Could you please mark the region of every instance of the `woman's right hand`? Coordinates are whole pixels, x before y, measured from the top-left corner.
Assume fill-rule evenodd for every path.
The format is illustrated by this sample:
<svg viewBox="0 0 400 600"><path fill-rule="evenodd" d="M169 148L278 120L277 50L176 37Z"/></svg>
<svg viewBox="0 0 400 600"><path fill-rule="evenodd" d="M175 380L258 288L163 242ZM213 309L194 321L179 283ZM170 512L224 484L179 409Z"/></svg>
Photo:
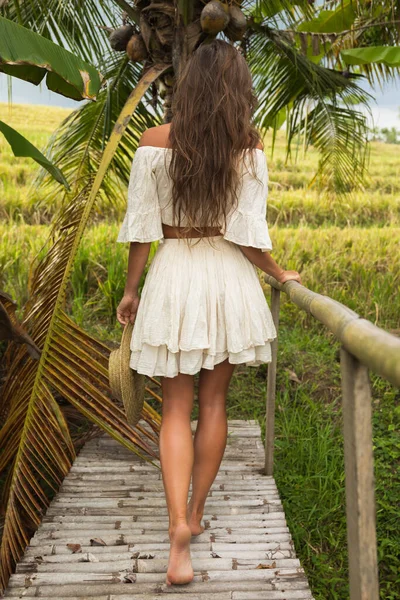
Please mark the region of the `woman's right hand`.
<svg viewBox="0 0 400 600"><path fill-rule="evenodd" d="M134 323L135 318L138 308L140 300L140 296L136 292L131 294L124 294L122 299L117 308L117 314L116 312L117 319L122 325L126 325L129 322Z"/></svg>
<svg viewBox="0 0 400 600"><path fill-rule="evenodd" d="M280 283L284 283L289 280L293 280L298 281L301 285L301 277L299 273L297 271L293 270L285 270L278 276L274 278Z"/></svg>

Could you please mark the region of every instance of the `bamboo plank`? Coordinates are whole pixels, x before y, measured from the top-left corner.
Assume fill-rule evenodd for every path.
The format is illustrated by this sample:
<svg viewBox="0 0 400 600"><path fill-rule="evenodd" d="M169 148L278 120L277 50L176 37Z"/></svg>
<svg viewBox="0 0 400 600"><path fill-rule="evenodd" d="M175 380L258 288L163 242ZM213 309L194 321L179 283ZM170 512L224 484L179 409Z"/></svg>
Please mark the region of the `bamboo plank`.
<svg viewBox="0 0 400 600"><path fill-rule="evenodd" d="M98 498L79 499L61 496L57 497L52 501L52 506L65 507L101 507L105 508L128 507L137 507L144 506L155 509L162 507L166 507L166 503L165 498L151 498L142 497L140 500L135 498L125 498L121 500L110 498ZM255 507L269 505L281 506L281 499L267 498L252 498L246 497L239 500L221 499L210 497L207 501L208 509L213 509L224 506L231 507Z"/></svg>
<svg viewBox="0 0 400 600"><path fill-rule="evenodd" d="M133 514L116 517L109 515L103 515L101 518L101 523L110 523L114 524L117 530L122 522L160 522L167 523L166 518L157 514L155 515L142 515ZM67 516L61 515L50 516L46 515L42 521L42 525L49 523L77 523L81 524L86 523L95 523L99 521L98 516L84 514L84 515ZM245 521L249 523L249 527L256 523L263 521L267 522L278 519L285 520L285 516L284 512L265 513L242 513L240 517L240 521ZM205 513L205 519L211 521L231 520L233 515L220 514L210 517L208 513Z"/></svg>
<svg viewBox="0 0 400 600"><path fill-rule="evenodd" d="M98 562L124 560L128 559L134 554L138 558L142 558L146 555L160 556L160 553L169 553L169 543L150 544L149 543L129 545L101 547L104 552L99 552L99 548L91 546L81 546L81 552L72 553L67 547L58 547L56 555L52 553L53 545L34 547L29 546L19 564L41 562L56 563L60 562L69 563L80 562L83 555L92 554L97 558ZM281 554L280 558L295 558L295 553L292 543L288 542L274 542L247 544L196 543L191 550L192 556L203 557L215 554L223 558L236 558L240 556L254 559L253 553L263 558L274 558L276 554Z"/></svg>
<svg viewBox="0 0 400 600"><path fill-rule="evenodd" d="M158 483L151 486L135 485L129 485L105 484L102 486L99 482L87 484L80 482L76 484L61 485L59 493L67 495L82 494L86 491L89 494L101 492L120 492L124 493L129 492L140 494L144 492L150 497L162 497L165 491L161 491ZM223 488L216 487L209 492L210 497L224 496L228 494L229 496L258 495L262 496L267 493L275 495L280 495L275 485L269 484L264 486L250 485L246 484L242 486L237 486L228 490ZM189 489L190 495L192 492L192 488L190 485Z"/></svg>
<svg viewBox="0 0 400 600"><path fill-rule="evenodd" d="M239 499L243 497L243 492L240 490L231 491L223 490L214 490L209 493L209 498L224 500L235 499ZM247 490L246 497L258 497L268 500L268 497L279 498L279 494L276 488L269 487L261 491L257 490ZM121 491L117 488L108 489L107 487L101 491L98 489L92 490L90 485L86 491L86 493L88 498L97 495L97 497L102 497L102 494L112 493ZM85 490L80 490L74 494L72 486L69 491L64 489L59 491L58 496L65 499L75 498L78 493L85 494ZM136 490L132 491L127 485L124 490L124 486L121 486L123 492L130 494L126 497L142 499L143 495L141 490ZM150 500L162 499L165 498L164 492L160 490L159 492L146 493L146 497Z"/></svg>
<svg viewBox="0 0 400 600"><path fill-rule="evenodd" d="M84 585L90 582L100 584L109 583L113 584L127 582L127 576L135 581L135 584L153 582L161 583L165 582L165 571L139 571L135 573L128 571L114 571L110 573L94 573L90 572L82 573L78 573L70 572L61 574L57 573L34 573L30 575L22 574L14 574L10 579L9 588L18 587L16 588L47 585L68 585L75 584ZM252 568L248 569L232 569L197 571L194 576L199 581L209 580L218 581L224 581L226 590L226 583L241 581L254 581L266 579L274 577L281 572L286 573L292 571L298 572L292 567L287 567L259 569ZM174 586L174 591L179 587ZM146 561L149 564L153 561Z"/></svg>
<svg viewBox="0 0 400 600"><path fill-rule="evenodd" d="M79 515L83 514L88 515L113 515L118 517L122 515L128 515L132 516L133 512L136 515L154 515L154 508L136 507L133 511L132 506L125 506L122 499L118 508L84 507L80 508L79 506L71 507L65 506L60 508L51 504L47 510L46 515L52 516L61 514L66 515ZM263 514L275 512L282 512L282 505L265 504L258 506L233 507L225 506L216 507L213 512L204 513L204 519L213 519L217 516L237 514L236 515L248 514L250 510L254 514ZM158 515L167 517L167 509L164 507L160 507L156 510Z"/></svg>
<svg viewBox="0 0 400 600"><path fill-rule="evenodd" d="M129 481L125 483L125 479L121 479L103 483L99 480L89 480L80 478L66 481L60 487L60 491L72 489L78 490L81 488L90 490L90 488L95 489L127 489L139 491L153 492L157 494L165 492L160 492L160 486L158 482L138 484L138 482L134 483ZM259 491L270 490L276 491L278 486L273 482L260 482L256 480L251 481L237 480L229 483L229 493L238 492ZM217 483L212 486L209 493L214 495L216 491L221 492L226 492L226 483ZM189 485L190 492L193 485Z"/></svg>
<svg viewBox="0 0 400 600"><path fill-rule="evenodd" d="M94 554L82 555L82 561L73 564L73 576L81 573L86 575L99 573L111 576L114 571L132 571L136 573L165 573L168 567L168 553L165 553L165 557L146 559L131 559L101 563L96 561ZM239 557L227 558L221 557L217 558L208 556L204 557L198 557L192 555L193 571L206 571L256 568L261 560L266 569L274 566L287 568L300 566L299 559L287 557L282 558L254 557ZM59 574L63 573L67 575L71 573L71 564L56 563L56 564L39 562L21 565L19 572L27 572L41 574Z"/></svg>
<svg viewBox="0 0 400 600"><path fill-rule="evenodd" d="M241 543L257 543L265 541L289 541L291 537L289 532L278 532L274 531L269 533L252 534L230 533L224 533L212 532L212 541L227 542L234 544ZM150 531L142 535L135 533L131 535L127 534L121 534L117 536L109 536L102 535L101 538L108 546L117 546L127 544L141 543L140 537L148 543L166 543L169 539L167 533L159 534ZM95 532L85 537L83 536L62 537L62 538L48 536L44 537L35 535L30 541L30 546L36 546L53 540L65 544L70 543L84 545L90 545L90 539L98 537ZM197 539L202 537L203 540L210 535L207 531L197 536ZM193 541L193 546L197 543Z"/></svg>
<svg viewBox="0 0 400 600"><path fill-rule="evenodd" d="M135 467L142 466L139 460L135 460L127 454L112 454L108 456L107 463L102 465L101 452L89 455L80 453L77 457L74 464L77 466L85 466L89 467L98 465L115 468L121 462L125 464L121 466L130 466ZM233 462L239 463L241 459L247 461L247 462L262 463L263 457L262 449L251 446L246 446L242 447L239 443L237 449L226 445L224 459L228 466ZM160 466L159 458L154 458L154 462ZM158 449L153 448L157 453Z"/></svg>
<svg viewBox="0 0 400 600"><path fill-rule="evenodd" d="M258 472L252 473L245 471L233 474L229 474L225 470L223 466L214 480L214 486L223 483L235 482L240 483L244 481L248 483L255 481L258 482L274 482L273 477L263 476L261 467ZM88 481L104 481L104 477L103 474L95 473L81 474L70 471L68 475L69 481L81 480ZM138 478L137 474L130 473L123 474L107 473L107 481L113 481L111 480L137 482ZM161 481L161 473L153 470L144 474L146 480L157 480Z"/></svg>
<svg viewBox="0 0 400 600"><path fill-rule="evenodd" d="M50 523L42 523L41 532L71 532L71 536L75 532L89 531L88 532L95 530L109 533L113 530L118 530L119 532L134 531L139 531L143 529L166 531L166 523L162 520L153 520L140 522L134 521L121 523L120 521L109 523L85 523L84 521L78 522ZM237 520L225 520L221 521L217 519L212 521L206 521L205 524L206 529L216 529L227 528L246 529L250 526L257 529L270 529L278 527L286 527L286 521L283 517L283 519L263 521L257 519L237 524Z"/></svg>
<svg viewBox="0 0 400 600"><path fill-rule="evenodd" d="M241 461L239 456L236 464L232 463L225 463L221 469L220 474L228 474L236 471L242 474L244 465L248 468L245 470L249 473L261 470L263 466L262 462L258 460L250 461ZM115 465L106 466L100 465L87 466L74 464L71 468L70 472L74 474L97 474L106 475L115 473ZM119 475L125 473L133 473L150 474L154 472L148 466L133 463L131 464L122 465L118 467ZM153 461L157 464L158 464L158 461Z"/></svg>
<svg viewBox="0 0 400 600"><path fill-rule="evenodd" d="M149 551L126 552L121 554L102 554L100 558L91 548L92 552L85 552L68 555L50 556L38 558L38 556L27 557L18 563L16 573L40 571L41 567L45 566L45 570L57 570L58 566L62 569L71 569L71 564L81 563L85 566L89 563L96 563L106 570L107 564L111 570L126 568L118 565L125 564L131 566L133 558L142 559L151 559L149 558L166 559L169 557L169 547L162 550L153 549ZM241 551L231 547L231 549L217 552L206 549L202 550L192 549L191 554L192 559L206 559L211 557L224 559L250 559L254 560L259 559L263 560L267 559L272 561L276 559L291 559L295 558L295 552L292 550L272 550L260 552L258 549L252 550Z"/></svg>
<svg viewBox="0 0 400 600"><path fill-rule="evenodd" d="M102 505L101 500L111 500L116 498L119 500L130 500L137 502L138 506L144 505L144 500L148 498L148 506L163 506L162 501L164 499L163 492L149 495L145 494L141 491L121 491L118 496L118 490L96 491L90 490L86 494L81 490L75 494L71 492L60 492L58 500L62 501L63 504L68 505L78 501L80 499L89 501L93 500L98 504ZM264 500L268 503L272 503L281 504L278 492L265 490L264 495L257 491L249 492L246 496L251 499L255 499ZM212 506L216 505L218 501L232 504L228 501L243 498L244 494L241 492L233 493L221 492L219 493L209 494L209 498L215 500ZM261 506L265 502L260 502Z"/></svg>
<svg viewBox="0 0 400 600"><path fill-rule="evenodd" d="M24 592L24 597L31 597L52 598L56 597L60 600L60 592L64 598L93 598L111 597L120 600L127 597L127 589L129 593L129 600L137 598L137 594L161 594L168 591L168 600L171 596L171 592L167 590L166 584L157 582L141 583L136 582L132 584L114 584L110 583L87 585L38 586L33 586L29 588L10 588L6 596L15 597ZM291 574L288 569L285 573L279 571L278 577L271 573L265 573L266 577L262 579L249 581L235 581L236 591L264 591L286 589L307 589L307 581L302 575L296 572ZM197 574L189 586L184 586L180 589L174 588L174 593L185 594L190 590L189 594L204 594L204 600L208 599L205 594L217 594L226 591L226 581L203 581ZM80 592L86 595L79 596Z"/></svg>
<svg viewBox="0 0 400 600"><path fill-rule="evenodd" d="M269 600L284 600L299 599L304 600L312 598L311 592L306 590L286 590L282 591L272 591L269 595ZM233 591L232 594L232 600L265 600L265 596L263 592L237 592Z"/></svg>
<svg viewBox="0 0 400 600"><path fill-rule="evenodd" d="M86 540L88 541L95 537L99 537L107 543L118 544L122 536L125 543L134 543L133 540L137 540L145 536L149 535L153 537L163 539L167 537L169 533L164 529L158 530L153 528L141 529L142 528L120 530L115 534L108 530L92 528L93 529L80 531L78 530L69 530L37 532L34 537L35 541L44 540L64 540L68 543L81 543ZM244 534L249 530L246 528L238 528L234 529L227 527L216 528L212 527L213 536L222 535L230 535L232 539ZM277 527L265 528L261 527L255 530L253 537L262 536L270 536L276 534L290 533L288 527L284 526ZM209 529L200 535L210 535Z"/></svg>

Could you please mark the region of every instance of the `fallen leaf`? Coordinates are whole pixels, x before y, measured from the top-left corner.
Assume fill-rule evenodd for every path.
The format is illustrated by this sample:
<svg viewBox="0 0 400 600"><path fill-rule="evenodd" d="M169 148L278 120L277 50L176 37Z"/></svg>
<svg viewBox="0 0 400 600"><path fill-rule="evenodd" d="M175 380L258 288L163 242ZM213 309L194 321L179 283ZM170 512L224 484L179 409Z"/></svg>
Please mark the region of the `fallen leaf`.
<svg viewBox="0 0 400 600"><path fill-rule="evenodd" d="M90 545L93 546L104 546L108 545L101 539L99 538L94 538L90 539Z"/></svg>
<svg viewBox="0 0 400 600"><path fill-rule="evenodd" d="M287 369L287 370L289 374L289 379L298 383L301 383L301 380L300 380L295 372L289 369Z"/></svg>
<svg viewBox="0 0 400 600"><path fill-rule="evenodd" d="M275 561L270 565L260 563L256 568L259 569L267 569L276 568L276 563Z"/></svg>
<svg viewBox="0 0 400 600"><path fill-rule="evenodd" d="M151 559L155 557L155 555L153 554L147 553L143 553L139 551L136 552L131 555L132 560L133 559Z"/></svg>
<svg viewBox="0 0 400 600"><path fill-rule="evenodd" d="M66 544L68 548L69 549L74 553L83 551L81 550L81 546L80 544L76 544L68 543L70 544Z"/></svg>

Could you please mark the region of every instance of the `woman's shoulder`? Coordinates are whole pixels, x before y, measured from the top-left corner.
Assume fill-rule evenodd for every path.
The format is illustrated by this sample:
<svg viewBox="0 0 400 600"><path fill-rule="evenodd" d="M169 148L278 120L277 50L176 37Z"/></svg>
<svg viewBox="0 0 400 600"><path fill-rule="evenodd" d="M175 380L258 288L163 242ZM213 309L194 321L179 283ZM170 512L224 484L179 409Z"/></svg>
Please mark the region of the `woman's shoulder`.
<svg viewBox="0 0 400 600"><path fill-rule="evenodd" d="M155 148L164 148L168 147L168 138L170 126L169 124L162 124L162 125L151 127L147 129L143 132L139 141L138 147L147 146Z"/></svg>
<svg viewBox="0 0 400 600"><path fill-rule="evenodd" d="M168 124L163 124L146 129L142 134L139 143L138 147L145 146L164 148L168 148L169 146L168 142L170 127L170 123L166 123ZM260 150L264 150L264 146L260 140L255 147L255 148Z"/></svg>

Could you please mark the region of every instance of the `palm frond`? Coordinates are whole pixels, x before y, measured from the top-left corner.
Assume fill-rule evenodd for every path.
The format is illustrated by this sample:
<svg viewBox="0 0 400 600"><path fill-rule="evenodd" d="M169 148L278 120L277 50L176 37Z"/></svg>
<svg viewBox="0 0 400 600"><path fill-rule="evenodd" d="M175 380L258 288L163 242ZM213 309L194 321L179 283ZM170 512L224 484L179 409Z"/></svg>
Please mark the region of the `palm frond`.
<svg viewBox="0 0 400 600"><path fill-rule="evenodd" d="M72 186L83 185L87 178L98 170L104 148L110 135L111 128L115 123L131 91L137 84L140 78L139 67L128 60L126 55L122 56L113 54L109 55L104 74L108 84L106 89L99 92L97 103L87 102L81 105L64 120L51 137L44 152L65 174ZM130 164L142 132L147 128L162 122L162 117L158 108L149 111L148 105L152 101L148 90L141 100L126 129L102 185L102 193L112 202L116 194L116 186L126 186L129 180ZM41 185L50 201L63 192L47 175L44 169L40 169L33 183L34 188Z"/></svg>
<svg viewBox="0 0 400 600"><path fill-rule="evenodd" d="M288 26L295 23L300 19L311 18L317 9L306 0L300 0L296 1L290 0L255 0L255 2L251 2L249 7L253 19L260 24L268 23L269 25L280 26Z"/></svg>
<svg viewBox="0 0 400 600"><path fill-rule="evenodd" d="M0 433L0 446L6 450L0 456L0 470L4 469L14 449L14 455L3 494L2 505L5 509L4 524L0 550L0 586L3 590L15 564L29 541L29 536L38 525L45 509L48 505L49 490L55 492L72 464L75 454L66 423L58 406L45 381L41 379L36 388L36 399L34 403L29 401L35 378L35 369L31 369L28 377L19 381L19 388L6 423ZM32 359L27 360L34 366Z"/></svg>
<svg viewBox="0 0 400 600"><path fill-rule="evenodd" d="M297 135L303 139L303 148L307 149L312 144L320 153L319 170L310 182L310 186L320 178L322 187L333 189L339 192L348 192L358 186L362 188L365 177L366 162L369 147L365 145L363 119L363 114L355 115L359 118L354 120L355 110L338 105L335 101L314 104L312 108L306 107L307 99L303 100L296 104L296 108L290 111L288 124L289 148Z"/></svg>
<svg viewBox="0 0 400 600"><path fill-rule="evenodd" d="M354 111L354 104L359 103L367 108L366 99L371 97L350 79L345 78L341 73L314 63L302 54L298 50L291 40L277 31L264 26L258 28L251 38L248 59L249 65L254 75L255 88L259 102L255 118L256 123L262 128L275 127L276 117L283 109L287 108L292 117L287 121L288 133L288 154L295 134L304 129L305 116L304 111L311 111L318 105L318 128L313 131L313 127L316 121L307 117L308 140L319 147L322 154L319 173L327 175L331 182L336 182L339 190L345 189L356 168L360 169L365 162L365 154L367 150L367 125L365 115L359 111ZM343 135L343 128L347 129L349 137L354 137L355 144L350 162L341 160L340 154L342 146L333 139L328 144L318 140L319 135L323 135L322 118L326 119L325 134L329 130L334 137L335 133Z"/></svg>
<svg viewBox="0 0 400 600"><path fill-rule="evenodd" d="M91 420L132 451L156 465L150 457L155 455L142 436L127 424L123 411L111 400L107 377L107 359L110 350L83 331L67 316L64 309L67 289L77 251L105 174L111 162L129 121L143 95L152 83L170 65L162 64L149 69L129 96L107 144L97 172L67 207L62 209L51 230L52 246L43 259L38 263L31 279L30 298L25 307L21 323L41 350L40 359L34 360L28 356L25 347L11 348L12 357L2 391L3 404L8 406L8 415L0 434L0 447L4 448L0 458L0 469L11 464L5 501L5 524L0 550L1 561L0 584L4 587L15 563L25 549L30 533L39 523L42 512L48 501L46 490L56 490L74 459L67 427L57 406L52 389L59 393ZM156 430L161 420L155 410L146 406L146 417Z"/></svg>

